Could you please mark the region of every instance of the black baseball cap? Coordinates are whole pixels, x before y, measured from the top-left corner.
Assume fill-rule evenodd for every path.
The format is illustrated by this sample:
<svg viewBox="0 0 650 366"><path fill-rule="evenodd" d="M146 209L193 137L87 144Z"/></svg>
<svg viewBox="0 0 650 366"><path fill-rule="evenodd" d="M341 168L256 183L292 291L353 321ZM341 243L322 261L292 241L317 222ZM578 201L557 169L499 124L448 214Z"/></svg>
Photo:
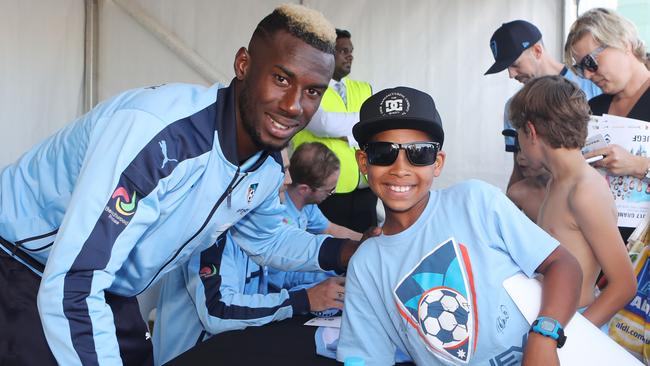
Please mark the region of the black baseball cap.
<svg viewBox="0 0 650 366"><path fill-rule="evenodd" d="M395 129L411 129L420 130L429 134L434 141L440 143L441 147L444 141L444 133L441 120L432 97L426 93L412 88L400 86L395 88L385 89L373 95L362 104L360 111L360 121L353 128L353 135L361 147L367 143L371 137L380 132Z"/></svg>
<svg viewBox="0 0 650 366"><path fill-rule="evenodd" d="M511 22L505 23L494 32L490 41L490 47L496 62L485 72L485 75L499 72L510 66L524 51L532 46L542 38L541 32L535 25L523 20L516 20Z"/></svg>

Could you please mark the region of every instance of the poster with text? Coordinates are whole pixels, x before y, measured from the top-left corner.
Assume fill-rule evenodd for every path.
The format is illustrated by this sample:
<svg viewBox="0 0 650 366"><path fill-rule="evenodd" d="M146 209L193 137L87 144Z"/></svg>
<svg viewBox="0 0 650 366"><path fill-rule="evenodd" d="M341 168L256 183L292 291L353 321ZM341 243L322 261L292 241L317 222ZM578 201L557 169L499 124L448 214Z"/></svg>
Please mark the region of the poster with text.
<svg viewBox="0 0 650 366"><path fill-rule="evenodd" d="M624 148L633 155L647 157L649 156L650 142L650 126L648 122L617 116L606 115L602 116L592 116L588 129L588 136L583 153L594 150L601 145L603 140L606 144L616 144ZM641 179L631 176L613 175L603 169L598 169L606 178L618 211L618 226L627 227L637 227L643 220L650 206L650 181L646 179Z"/></svg>

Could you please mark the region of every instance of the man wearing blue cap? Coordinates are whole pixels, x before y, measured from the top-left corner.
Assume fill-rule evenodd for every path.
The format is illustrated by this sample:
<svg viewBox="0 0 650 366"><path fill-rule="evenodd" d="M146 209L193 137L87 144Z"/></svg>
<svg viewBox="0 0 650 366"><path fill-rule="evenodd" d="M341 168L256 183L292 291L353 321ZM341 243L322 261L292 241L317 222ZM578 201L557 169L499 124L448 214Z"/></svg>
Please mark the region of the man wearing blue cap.
<svg viewBox="0 0 650 366"><path fill-rule="evenodd" d="M544 46L541 33L535 25L523 20L515 20L504 24L494 32L490 41L490 47L495 60L494 64L486 71L484 75L497 73L507 69L509 76L524 84L535 77L550 75L560 75L576 83L585 93L588 100L602 93L600 89L589 80L578 77L565 65L552 58ZM518 166L515 153L512 173L507 187L524 178ZM515 138L505 132L505 151L516 153ZM513 130L508 113L509 99L505 106L504 117L504 130Z"/></svg>

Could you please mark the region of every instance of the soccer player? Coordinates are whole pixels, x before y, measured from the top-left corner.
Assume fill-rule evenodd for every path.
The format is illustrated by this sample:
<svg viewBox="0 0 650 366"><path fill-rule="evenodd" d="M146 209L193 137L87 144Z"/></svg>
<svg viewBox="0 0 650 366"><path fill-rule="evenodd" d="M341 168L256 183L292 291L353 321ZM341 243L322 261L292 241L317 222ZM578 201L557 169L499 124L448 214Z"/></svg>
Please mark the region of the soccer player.
<svg viewBox="0 0 650 366"><path fill-rule="evenodd" d="M226 229L255 261L288 270L342 270L357 245L354 241L312 235L300 230L281 226L278 215L282 210L277 193L283 179L279 150L306 125L318 107L334 70L335 29L320 13L298 5L280 6L258 24L247 47L239 48L234 59L235 78L229 86L215 85L210 87L176 84L130 90L101 104L30 151L0 172L0 293L0 330L0 363L22 364L103 365L146 364L151 357L151 344L134 298L171 270L183 264L194 251L208 248Z"/></svg>

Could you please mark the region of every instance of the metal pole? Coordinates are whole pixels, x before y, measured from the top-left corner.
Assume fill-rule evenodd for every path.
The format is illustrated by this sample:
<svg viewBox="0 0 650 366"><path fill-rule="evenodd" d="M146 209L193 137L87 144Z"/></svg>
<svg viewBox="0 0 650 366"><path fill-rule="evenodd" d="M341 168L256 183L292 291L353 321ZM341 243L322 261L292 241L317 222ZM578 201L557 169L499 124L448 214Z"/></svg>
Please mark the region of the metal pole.
<svg viewBox="0 0 650 366"><path fill-rule="evenodd" d="M83 105L84 113L93 108L97 102L97 59L98 49L97 45L98 35L98 0L85 0L85 29L84 68L84 84Z"/></svg>

